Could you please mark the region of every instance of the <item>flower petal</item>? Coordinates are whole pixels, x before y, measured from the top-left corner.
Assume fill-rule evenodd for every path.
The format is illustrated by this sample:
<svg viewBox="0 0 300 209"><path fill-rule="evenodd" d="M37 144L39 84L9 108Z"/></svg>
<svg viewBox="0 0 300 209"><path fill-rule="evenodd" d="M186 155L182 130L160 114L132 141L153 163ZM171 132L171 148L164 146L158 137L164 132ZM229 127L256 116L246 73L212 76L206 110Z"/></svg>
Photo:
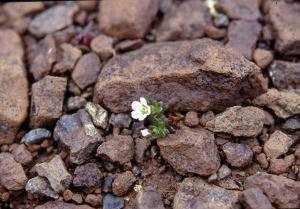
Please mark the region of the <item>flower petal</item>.
<svg viewBox="0 0 300 209"><path fill-rule="evenodd" d="M135 101L133 102L132 102L131 106L133 110L140 110L142 108L142 104L140 102L136 101Z"/></svg>
<svg viewBox="0 0 300 209"><path fill-rule="evenodd" d="M132 118L137 119L138 119L142 116L141 115L140 111L132 111L131 114Z"/></svg>
<svg viewBox="0 0 300 209"><path fill-rule="evenodd" d="M150 131L148 130L150 129L145 129L141 130L142 137L143 136L145 137L151 135Z"/></svg>
<svg viewBox="0 0 300 209"><path fill-rule="evenodd" d="M143 121L147 116L148 115L145 115L141 114L138 119L139 121Z"/></svg>
<svg viewBox="0 0 300 209"><path fill-rule="evenodd" d="M145 98L144 97L140 97L140 101L142 105L143 103L143 105L147 106L147 102Z"/></svg>

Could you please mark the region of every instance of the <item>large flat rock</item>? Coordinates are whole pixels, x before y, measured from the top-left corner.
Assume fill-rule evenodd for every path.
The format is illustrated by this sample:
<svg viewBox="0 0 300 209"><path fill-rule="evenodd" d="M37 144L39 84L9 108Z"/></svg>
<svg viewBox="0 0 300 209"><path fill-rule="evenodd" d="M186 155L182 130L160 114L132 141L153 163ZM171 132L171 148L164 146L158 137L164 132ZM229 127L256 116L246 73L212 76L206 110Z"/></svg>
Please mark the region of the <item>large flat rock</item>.
<svg viewBox="0 0 300 209"><path fill-rule="evenodd" d="M150 44L136 51L114 57L106 64L99 75L94 94L94 101L102 104L113 112L122 112L130 110L132 101L136 100L140 97L145 97L148 101L159 100L165 103L169 110L178 110L182 111L191 110L223 110L227 107L239 104L248 98L252 98L266 91L267 84L261 73L259 68L253 63L247 60L239 53L232 49L225 48L216 42L209 39L201 39L201 40L169 42Z"/></svg>

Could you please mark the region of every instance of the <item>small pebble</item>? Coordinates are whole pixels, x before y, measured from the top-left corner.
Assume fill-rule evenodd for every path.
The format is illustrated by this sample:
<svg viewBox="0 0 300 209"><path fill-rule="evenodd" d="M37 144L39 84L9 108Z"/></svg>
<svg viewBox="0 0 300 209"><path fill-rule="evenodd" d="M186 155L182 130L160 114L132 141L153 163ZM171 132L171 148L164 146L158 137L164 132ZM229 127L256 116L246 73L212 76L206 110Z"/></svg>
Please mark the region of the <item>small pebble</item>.
<svg viewBox="0 0 300 209"><path fill-rule="evenodd" d="M51 138L51 132L46 129L42 128L38 128L30 131L22 138L20 143L25 143L27 145L35 144L43 142L46 138Z"/></svg>
<svg viewBox="0 0 300 209"><path fill-rule="evenodd" d="M110 118L109 123L116 127L123 128L129 128L132 120L130 115L122 113L118 114L112 114Z"/></svg>
<svg viewBox="0 0 300 209"><path fill-rule="evenodd" d="M84 107L86 103L86 99L82 97L78 96L73 96L75 97L69 97L67 103L67 107L69 111L77 110L82 108Z"/></svg>
<svg viewBox="0 0 300 209"><path fill-rule="evenodd" d="M122 209L124 206L124 202L123 198L117 197L111 194L107 194L107 196L106 194L103 200L103 209Z"/></svg>
<svg viewBox="0 0 300 209"><path fill-rule="evenodd" d="M215 26L220 28L224 27L228 27L229 23L229 20L227 16L221 13L218 13L216 17L214 19L214 24Z"/></svg>
<svg viewBox="0 0 300 209"><path fill-rule="evenodd" d="M73 201L79 204L81 204L83 202L83 198L82 198L81 194L75 193L74 195L73 193L72 199Z"/></svg>
<svg viewBox="0 0 300 209"><path fill-rule="evenodd" d="M113 179L112 176L107 176L106 178L105 176L102 186L102 191L106 193L108 193L112 191L112 183Z"/></svg>
<svg viewBox="0 0 300 209"><path fill-rule="evenodd" d="M64 201L70 201L72 199L73 193L72 191L67 189L67 190L64 191L63 194Z"/></svg>

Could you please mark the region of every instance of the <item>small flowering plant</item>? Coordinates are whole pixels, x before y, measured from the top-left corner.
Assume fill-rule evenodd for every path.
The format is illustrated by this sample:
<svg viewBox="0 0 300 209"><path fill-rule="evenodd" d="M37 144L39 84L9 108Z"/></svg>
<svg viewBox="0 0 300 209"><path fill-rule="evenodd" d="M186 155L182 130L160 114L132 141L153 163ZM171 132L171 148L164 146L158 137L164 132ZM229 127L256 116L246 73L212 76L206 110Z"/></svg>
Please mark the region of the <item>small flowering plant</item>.
<svg viewBox="0 0 300 209"><path fill-rule="evenodd" d="M132 107L133 111L131 113L132 118L142 121L147 120L148 124L149 124L148 128L142 130L141 132L144 137L152 139L161 138L166 137L169 132L169 128L168 121L164 114L163 102L153 101L149 106L145 98L141 97L140 101L136 101L132 102Z"/></svg>

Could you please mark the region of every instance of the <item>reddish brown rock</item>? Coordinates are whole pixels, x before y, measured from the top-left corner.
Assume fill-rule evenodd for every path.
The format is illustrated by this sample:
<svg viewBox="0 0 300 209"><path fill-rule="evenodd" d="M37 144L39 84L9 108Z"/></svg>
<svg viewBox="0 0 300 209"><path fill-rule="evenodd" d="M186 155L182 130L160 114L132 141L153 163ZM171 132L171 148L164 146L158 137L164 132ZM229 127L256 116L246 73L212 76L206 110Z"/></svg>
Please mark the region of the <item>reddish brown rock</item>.
<svg viewBox="0 0 300 209"><path fill-rule="evenodd" d="M101 60L107 60L111 57L115 55L115 51L113 47L113 38L110 37L102 34L100 34L91 41L90 46L92 50L100 56Z"/></svg>
<svg viewBox="0 0 300 209"><path fill-rule="evenodd" d="M11 2L3 5L3 9L8 16L13 19L16 19L32 13L38 12L44 9L44 4L41 2Z"/></svg>
<svg viewBox="0 0 300 209"><path fill-rule="evenodd" d="M27 150L25 145L23 144L18 145L15 149L13 149L12 153L14 156L15 160L23 165L29 164L32 160L32 158L33 158L31 153Z"/></svg>
<svg viewBox="0 0 300 209"><path fill-rule="evenodd" d="M228 142L222 146L222 149L225 154L226 158L226 160L231 166L238 167L243 167L248 165L252 163L253 157L253 153L249 146L248 145L235 143Z"/></svg>
<svg viewBox="0 0 300 209"><path fill-rule="evenodd" d="M184 123L188 126L192 127L193 126L197 126L199 124L199 120L197 112L191 111L189 111L186 115L184 121Z"/></svg>
<svg viewBox="0 0 300 209"><path fill-rule="evenodd" d="M68 203L67 203L60 201L50 201L42 205L40 205L34 208L37 209L94 209L90 207L91 206L85 205L79 205Z"/></svg>
<svg viewBox="0 0 300 209"><path fill-rule="evenodd" d="M22 46L22 42L20 38L17 33L11 30L0 30L0 44L1 48L0 53L0 144L9 144L14 142L16 134L19 128L27 116L27 110L29 105L28 96L28 83L25 70L23 61L24 51Z"/></svg>
<svg viewBox="0 0 300 209"><path fill-rule="evenodd" d="M99 16L98 16L100 28L106 34L111 36L115 36L119 38L127 38L132 39L137 38L141 38L145 35L149 28L151 23L154 19L158 10L159 2L156 0L121 0L123 1L115 0L108 1L101 1L99 4Z"/></svg>
<svg viewBox="0 0 300 209"><path fill-rule="evenodd" d="M267 197L263 194L261 190L257 188L251 188L244 190L239 196L239 201L248 209L274 209Z"/></svg>
<svg viewBox="0 0 300 209"><path fill-rule="evenodd" d="M79 7L88 11L91 11L95 9L98 1L96 0L91 0L87 1L80 1L76 2L79 6Z"/></svg>
<svg viewBox="0 0 300 209"><path fill-rule="evenodd" d="M300 6L297 2L291 3L284 1L280 1L275 4L270 4L269 15L269 20L274 31L276 41L275 48L279 53L289 55L300 55L300 28L298 24L295 20L300 19Z"/></svg>
<svg viewBox="0 0 300 209"><path fill-rule="evenodd" d="M293 155L289 155L282 159L271 159L270 161L269 172L275 174L279 174L286 173L288 170L290 166L292 166L293 163L295 159L295 156Z"/></svg>
<svg viewBox="0 0 300 209"><path fill-rule="evenodd" d="M299 195L300 197L300 182L297 182L282 176L273 175L262 172L258 172L258 173L252 176L248 177L245 182L245 187L246 189L250 188L257 187L267 196L272 204L277 208L299 208L300 206Z"/></svg>
<svg viewBox="0 0 300 209"><path fill-rule="evenodd" d="M85 199L84 201L89 204L93 206L94 207L99 207L101 205L102 201L102 196L100 194L96 195L92 194L88 194Z"/></svg>
<svg viewBox="0 0 300 209"><path fill-rule="evenodd" d="M214 142L214 137L212 133L204 129L192 129L185 127L172 134L168 135L166 138L158 140L157 143L160 149L160 153L165 160L170 163L173 168L180 174L185 174L192 173L205 176L211 175L217 171L220 165L220 158L218 152L217 147Z"/></svg>
<svg viewBox="0 0 300 209"><path fill-rule="evenodd" d="M235 21L232 21L229 26L228 33L228 41L226 45L227 47L231 47L237 50L243 54L247 59L252 60L252 56L255 48L256 46L256 42L260 33L262 28L260 24L259 23L255 21L245 20L239 20Z"/></svg>
<svg viewBox="0 0 300 209"><path fill-rule="evenodd" d="M144 160L144 155L146 151L151 144L152 143L148 140L146 140L142 138L136 138L135 141L135 159L137 162L138 163L142 164Z"/></svg>
<svg viewBox="0 0 300 209"><path fill-rule="evenodd" d="M72 78L77 85L82 89L84 89L90 85L96 82L98 74L99 74L101 67L101 63L97 54L93 53L89 53L82 56L76 65L74 70L72 74Z"/></svg>
<svg viewBox="0 0 300 209"><path fill-rule="evenodd" d="M266 168L264 169L268 168L269 164L269 163L265 154L263 153L261 153L256 156L256 160L258 161L262 168Z"/></svg>
<svg viewBox="0 0 300 209"><path fill-rule="evenodd" d="M63 102L67 83L67 79L62 77L46 76L46 77L32 85L32 95L31 99L30 118L30 126L34 128L52 126L61 115L62 114Z"/></svg>
<svg viewBox="0 0 300 209"><path fill-rule="evenodd" d="M113 193L117 196L122 196L126 194L133 185L135 183L136 179L134 175L129 171L128 171L121 173L117 174L114 180L112 185L112 189Z"/></svg>
<svg viewBox="0 0 300 209"><path fill-rule="evenodd" d="M74 172L74 174L73 185L77 187L93 187L100 186L101 182L102 174L98 167L95 163L89 163L79 166L77 166Z"/></svg>
<svg viewBox="0 0 300 209"><path fill-rule="evenodd" d="M273 60L273 56L272 52L267 50L261 49L257 49L254 51L253 58L255 62L259 67L263 69L267 67L272 61Z"/></svg>
<svg viewBox="0 0 300 209"><path fill-rule="evenodd" d="M233 50L224 48L217 43L208 39L200 39L202 40L169 42L149 44L138 50L114 57L103 68L98 78L94 93L94 101L97 103L103 102L104 106L115 112L123 112L131 110L131 102L140 97L145 97L149 101L158 100L164 102L167 106L169 110L196 110L207 111L208 109L223 110L225 107L240 103L247 98L254 97L264 92L266 88L266 82L263 78L258 67Z"/></svg>

